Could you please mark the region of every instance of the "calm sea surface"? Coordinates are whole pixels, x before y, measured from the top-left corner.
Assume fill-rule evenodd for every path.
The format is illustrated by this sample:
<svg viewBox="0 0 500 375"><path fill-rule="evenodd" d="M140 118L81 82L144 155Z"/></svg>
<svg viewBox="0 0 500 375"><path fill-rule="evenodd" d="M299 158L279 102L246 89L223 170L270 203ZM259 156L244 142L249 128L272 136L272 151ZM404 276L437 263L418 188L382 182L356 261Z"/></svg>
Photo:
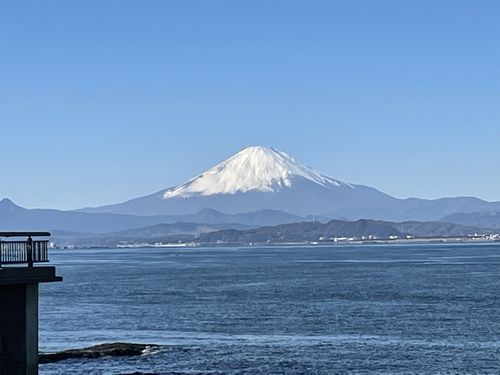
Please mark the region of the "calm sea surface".
<svg viewBox="0 0 500 375"><path fill-rule="evenodd" d="M341 246L325 247L150 249L53 251L50 258L65 282L41 286L40 313L40 349L46 351L79 348L99 343L116 341L162 344L162 350L136 358L107 358L92 360L72 360L40 366L40 374L125 374L137 371L160 374L282 374L382 373L398 374L473 373L500 374L500 245L394 245L390 246Z"/></svg>

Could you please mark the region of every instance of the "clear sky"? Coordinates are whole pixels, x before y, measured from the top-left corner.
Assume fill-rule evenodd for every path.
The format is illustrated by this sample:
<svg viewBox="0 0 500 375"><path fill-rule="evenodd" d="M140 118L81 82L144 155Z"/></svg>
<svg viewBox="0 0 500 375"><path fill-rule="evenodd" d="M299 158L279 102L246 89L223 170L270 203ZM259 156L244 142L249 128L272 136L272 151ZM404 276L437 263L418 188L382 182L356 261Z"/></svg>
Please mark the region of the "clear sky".
<svg viewBox="0 0 500 375"><path fill-rule="evenodd" d="M500 1L421 0L269 1L188 1L104 1L31 1L0 1L0 197L9 197L25 207L73 208L117 202L157 191L183 182L248 145L265 145L282 149L313 168L344 181L369 185L398 197L433 197L470 195L500 201Z"/></svg>

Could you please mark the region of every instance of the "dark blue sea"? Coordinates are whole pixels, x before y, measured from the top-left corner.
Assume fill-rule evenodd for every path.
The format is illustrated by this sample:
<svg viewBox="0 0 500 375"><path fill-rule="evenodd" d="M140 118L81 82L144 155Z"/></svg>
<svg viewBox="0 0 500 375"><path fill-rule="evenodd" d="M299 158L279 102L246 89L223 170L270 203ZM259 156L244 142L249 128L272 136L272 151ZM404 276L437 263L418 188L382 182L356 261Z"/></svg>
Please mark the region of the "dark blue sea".
<svg viewBox="0 0 500 375"><path fill-rule="evenodd" d="M53 351L115 341L161 344L160 350L139 357L105 358L90 360L71 360L39 366L41 374L127 374L137 372L161 374L378 374L500 374L500 245L421 245L237 248L67 250L54 251L49 255L65 282L41 286L40 311L40 350Z"/></svg>

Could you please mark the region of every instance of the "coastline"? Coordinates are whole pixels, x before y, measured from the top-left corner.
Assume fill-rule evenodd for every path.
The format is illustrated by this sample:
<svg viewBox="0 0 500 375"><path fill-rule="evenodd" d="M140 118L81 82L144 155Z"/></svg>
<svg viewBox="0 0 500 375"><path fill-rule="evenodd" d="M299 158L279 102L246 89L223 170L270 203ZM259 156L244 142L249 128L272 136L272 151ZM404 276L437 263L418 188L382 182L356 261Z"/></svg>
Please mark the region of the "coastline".
<svg viewBox="0 0 500 375"><path fill-rule="evenodd" d="M117 244L117 246L101 246L87 247L67 246L58 248L54 246L53 250L68 250L101 249L111 249L168 248L174 249L185 248L195 248L206 247L210 248L225 247L280 247L284 246L291 247L295 246L300 247L309 246L313 247L322 246L371 245L397 245L422 244L500 244L500 237L493 238L490 236L460 236L455 237L437 237L405 238L383 239L359 239L355 238L332 241L314 241L280 242L253 242L249 243L233 242L209 243L197 243L193 242L185 243L145 243Z"/></svg>

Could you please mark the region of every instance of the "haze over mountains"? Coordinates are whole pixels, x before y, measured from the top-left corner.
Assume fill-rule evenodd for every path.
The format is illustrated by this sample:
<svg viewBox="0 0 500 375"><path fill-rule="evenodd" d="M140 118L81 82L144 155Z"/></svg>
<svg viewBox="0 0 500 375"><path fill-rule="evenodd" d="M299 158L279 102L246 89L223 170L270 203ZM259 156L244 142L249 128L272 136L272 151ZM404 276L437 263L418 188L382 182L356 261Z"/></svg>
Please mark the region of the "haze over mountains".
<svg viewBox="0 0 500 375"><path fill-rule="evenodd" d="M475 228L500 228L500 202L488 202L472 197L445 198L432 200L414 198L398 199L369 186L348 183L325 175L301 163L286 153L272 148L255 146L243 150L181 185L168 188L153 194L113 205L70 211L47 209L25 209L6 199L0 201L0 229L5 230L53 230L89 233L107 233L152 226L159 224L188 223L201 224L185 231L190 234L199 227L199 233L223 229L237 229L237 225L255 227L311 221L326 223L332 219L352 220L369 219L394 222L418 221L425 222L442 221L461 224L471 230ZM439 225L440 230L446 235L445 226ZM464 228L449 227L449 231L460 230ZM428 227L428 231L433 233L437 229ZM404 232L400 227L397 232Z"/></svg>

